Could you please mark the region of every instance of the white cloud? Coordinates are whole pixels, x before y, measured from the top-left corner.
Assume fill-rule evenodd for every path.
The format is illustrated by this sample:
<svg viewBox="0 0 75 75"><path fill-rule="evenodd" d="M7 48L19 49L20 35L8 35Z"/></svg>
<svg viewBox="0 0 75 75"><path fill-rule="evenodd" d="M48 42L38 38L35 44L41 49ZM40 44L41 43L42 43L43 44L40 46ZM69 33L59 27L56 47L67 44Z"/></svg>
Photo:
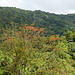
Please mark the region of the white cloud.
<svg viewBox="0 0 75 75"><path fill-rule="evenodd" d="M74 14L75 6L75 0L0 0L0 6L10 6L8 7L12 6L10 7L15 7L27 10L41 10L46 11L52 13L72 13L73 12Z"/></svg>
<svg viewBox="0 0 75 75"><path fill-rule="evenodd" d="M7 6L11 7L9 6L14 7L20 7L20 5L22 2L22 0L0 0L0 6Z"/></svg>

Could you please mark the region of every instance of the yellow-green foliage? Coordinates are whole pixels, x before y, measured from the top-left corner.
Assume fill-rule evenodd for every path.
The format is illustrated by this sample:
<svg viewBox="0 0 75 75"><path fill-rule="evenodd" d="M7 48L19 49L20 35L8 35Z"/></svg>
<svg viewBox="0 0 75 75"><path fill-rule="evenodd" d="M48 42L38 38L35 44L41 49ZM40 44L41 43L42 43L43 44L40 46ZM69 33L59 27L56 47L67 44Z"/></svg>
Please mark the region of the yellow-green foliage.
<svg viewBox="0 0 75 75"><path fill-rule="evenodd" d="M33 24L30 25L32 26L30 26L26 24L21 27L17 28L16 26L13 28L5 30L1 29L2 32L0 40L1 41L0 46L0 68L1 66L0 72L1 74L14 75L62 75L60 74L65 75L70 75L75 74L74 64L75 60L73 59L72 58L71 53L70 55L70 50L71 46L69 49L68 44L70 45L67 41L65 37L66 36L59 37L59 35L54 35L46 37L44 36L47 31L44 31L44 28L37 28L33 26ZM72 55L75 57L75 54Z"/></svg>

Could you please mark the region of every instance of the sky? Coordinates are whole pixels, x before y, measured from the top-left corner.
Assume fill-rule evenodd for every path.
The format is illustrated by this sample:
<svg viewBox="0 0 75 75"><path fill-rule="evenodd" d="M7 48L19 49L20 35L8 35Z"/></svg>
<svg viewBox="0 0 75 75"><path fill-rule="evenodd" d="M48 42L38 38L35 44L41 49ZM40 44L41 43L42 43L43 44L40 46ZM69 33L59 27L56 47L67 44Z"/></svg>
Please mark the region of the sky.
<svg viewBox="0 0 75 75"><path fill-rule="evenodd" d="M62 14L66 14L75 13L75 0L0 0L0 6L5 7L14 7L26 10L30 10L34 11L35 10L39 10L51 13Z"/></svg>

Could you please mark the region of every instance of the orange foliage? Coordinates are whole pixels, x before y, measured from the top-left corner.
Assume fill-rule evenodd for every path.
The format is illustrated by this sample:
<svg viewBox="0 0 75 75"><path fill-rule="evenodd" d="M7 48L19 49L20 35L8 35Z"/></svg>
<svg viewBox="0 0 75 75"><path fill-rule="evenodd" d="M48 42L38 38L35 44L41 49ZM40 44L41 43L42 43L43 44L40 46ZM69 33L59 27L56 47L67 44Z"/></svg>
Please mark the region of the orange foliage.
<svg viewBox="0 0 75 75"><path fill-rule="evenodd" d="M38 36L34 35L34 39L35 38Z"/></svg>
<svg viewBox="0 0 75 75"><path fill-rule="evenodd" d="M30 27L30 30L33 30L34 28L35 27Z"/></svg>
<svg viewBox="0 0 75 75"><path fill-rule="evenodd" d="M7 36L6 32L5 34L4 32L4 36Z"/></svg>
<svg viewBox="0 0 75 75"><path fill-rule="evenodd" d="M37 31L39 29L33 29L33 31Z"/></svg>
<svg viewBox="0 0 75 75"><path fill-rule="evenodd" d="M40 37L40 36L41 35L37 36Z"/></svg>
<svg viewBox="0 0 75 75"><path fill-rule="evenodd" d="M46 33L49 31L44 31Z"/></svg>
<svg viewBox="0 0 75 75"><path fill-rule="evenodd" d="M45 42L47 42L47 39L44 39Z"/></svg>
<svg viewBox="0 0 75 75"><path fill-rule="evenodd" d="M28 29L31 27L29 26L24 27L27 29Z"/></svg>
<svg viewBox="0 0 75 75"><path fill-rule="evenodd" d="M43 31L44 29L45 28L40 28L39 31Z"/></svg>
<svg viewBox="0 0 75 75"><path fill-rule="evenodd" d="M59 35L55 37L52 36L49 38L49 42L55 41L61 38L58 37Z"/></svg>
<svg viewBox="0 0 75 75"><path fill-rule="evenodd" d="M17 33L16 34L19 38L19 33Z"/></svg>
<svg viewBox="0 0 75 75"><path fill-rule="evenodd" d="M16 37L11 37L7 40L12 40Z"/></svg>
<svg viewBox="0 0 75 75"><path fill-rule="evenodd" d="M19 55L18 53L17 57L21 56Z"/></svg>
<svg viewBox="0 0 75 75"><path fill-rule="evenodd" d="M28 37L32 37L32 36L28 34Z"/></svg>
<svg viewBox="0 0 75 75"><path fill-rule="evenodd" d="M40 32L41 31L36 32L39 34Z"/></svg>
<svg viewBox="0 0 75 75"><path fill-rule="evenodd" d="M23 38L25 35L27 34L23 34Z"/></svg>

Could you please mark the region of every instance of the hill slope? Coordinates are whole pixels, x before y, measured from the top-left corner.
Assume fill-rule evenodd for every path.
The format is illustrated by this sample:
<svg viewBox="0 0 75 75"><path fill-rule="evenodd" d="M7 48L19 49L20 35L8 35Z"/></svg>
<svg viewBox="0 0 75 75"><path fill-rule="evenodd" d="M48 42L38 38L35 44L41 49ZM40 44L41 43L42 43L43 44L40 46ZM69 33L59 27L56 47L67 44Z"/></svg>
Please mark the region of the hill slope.
<svg viewBox="0 0 75 75"><path fill-rule="evenodd" d="M47 28L48 32L48 34L61 34L66 31L69 30L73 30L75 26L75 14L61 15L54 14L42 11L38 10L32 11L24 10L16 8L10 7L0 7L0 28L7 26L11 26L10 22L11 24L11 22L18 23L18 25L22 26L20 25L25 24L35 24L36 27L42 27Z"/></svg>

